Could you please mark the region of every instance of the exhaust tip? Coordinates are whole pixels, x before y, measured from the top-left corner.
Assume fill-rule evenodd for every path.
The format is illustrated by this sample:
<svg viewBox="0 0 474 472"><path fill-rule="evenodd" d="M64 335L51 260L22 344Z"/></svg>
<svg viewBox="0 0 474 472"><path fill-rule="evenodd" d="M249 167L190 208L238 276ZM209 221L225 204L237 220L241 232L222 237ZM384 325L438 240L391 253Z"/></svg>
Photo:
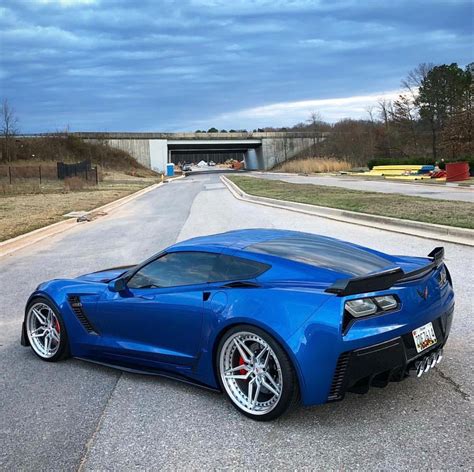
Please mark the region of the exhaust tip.
<svg viewBox="0 0 474 472"><path fill-rule="evenodd" d="M419 378L423 375L424 371L423 363L422 362L418 362L420 363L417 363L416 372L416 377Z"/></svg>
<svg viewBox="0 0 474 472"><path fill-rule="evenodd" d="M420 378L423 374L428 372L428 371L436 366L442 360L443 356L443 350L442 348L430 354L415 362L414 366L411 367L410 372L415 372L417 378Z"/></svg>
<svg viewBox="0 0 474 472"><path fill-rule="evenodd" d="M438 364L440 363L443 357L443 349L441 349L437 352L436 363Z"/></svg>
<svg viewBox="0 0 474 472"><path fill-rule="evenodd" d="M430 370L431 366L430 359L429 357L425 357L422 362L424 366L424 373L426 373Z"/></svg>

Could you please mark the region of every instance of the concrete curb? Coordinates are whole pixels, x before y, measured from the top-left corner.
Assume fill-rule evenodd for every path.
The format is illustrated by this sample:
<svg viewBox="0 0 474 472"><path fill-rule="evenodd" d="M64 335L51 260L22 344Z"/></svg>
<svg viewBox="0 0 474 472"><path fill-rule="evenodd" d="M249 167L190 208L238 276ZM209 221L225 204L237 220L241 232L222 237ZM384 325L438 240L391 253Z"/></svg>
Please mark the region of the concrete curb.
<svg viewBox="0 0 474 472"><path fill-rule="evenodd" d="M474 246L474 230L427 223L369 214L331 208L270 198L251 195L247 194L225 176L221 176L221 180L227 187L234 197L243 201L302 213L357 225L359 225L430 239L469 246Z"/></svg>
<svg viewBox="0 0 474 472"><path fill-rule="evenodd" d="M76 218L71 218L32 231L7 240L0 243L0 258L23 248L29 246L49 237L63 232L78 225ZM163 183L158 183L149 186L136 192L118 199L87 212L87 214L92 214L98 212L106 211L110 213L125 204L144 194L145 194L163 185ZM184 176L169 179L169 181L185 178Z"/></svg>

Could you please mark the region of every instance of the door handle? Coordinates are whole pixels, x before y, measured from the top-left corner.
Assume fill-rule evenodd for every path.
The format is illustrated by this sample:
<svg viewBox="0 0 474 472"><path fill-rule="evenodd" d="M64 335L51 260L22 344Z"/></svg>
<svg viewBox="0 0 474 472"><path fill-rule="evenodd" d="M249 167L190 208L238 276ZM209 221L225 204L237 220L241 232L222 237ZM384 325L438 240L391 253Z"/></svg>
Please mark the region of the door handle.
<svg viewBox="0 0 474 472"><path fill-rule="evenodd" d="M156 298L152 295L140 295L136 298L139 298L145 300L153 300Z"/></svg>

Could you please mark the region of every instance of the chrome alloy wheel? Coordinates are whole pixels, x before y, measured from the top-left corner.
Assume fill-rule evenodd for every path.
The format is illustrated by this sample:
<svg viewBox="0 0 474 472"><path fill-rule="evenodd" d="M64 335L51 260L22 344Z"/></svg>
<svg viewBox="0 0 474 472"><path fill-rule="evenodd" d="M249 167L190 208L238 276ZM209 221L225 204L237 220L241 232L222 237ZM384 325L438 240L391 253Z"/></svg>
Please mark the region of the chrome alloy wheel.
<svg viewBox="0 0 474 472"><path fill-rule="evenodd" d="M34 303L29 309L27 314L26 325L27 335L30 343L35 352L42 358L48 359L54 356L57 352L60 346L61 334L61 329L59 321L54 312L49 306L44 303Z"/></svg>
<svg viewBox="0 0 474 472"><path fill-rule="evenodd" d="M220 352L219 366L222 382L231 400L241 409L253 415L262 415L266 414L275 408L281 398L283 386L283 378L280 363L274 351L264 339L255 333L247 332L236 332L227 339Z"/></svg>

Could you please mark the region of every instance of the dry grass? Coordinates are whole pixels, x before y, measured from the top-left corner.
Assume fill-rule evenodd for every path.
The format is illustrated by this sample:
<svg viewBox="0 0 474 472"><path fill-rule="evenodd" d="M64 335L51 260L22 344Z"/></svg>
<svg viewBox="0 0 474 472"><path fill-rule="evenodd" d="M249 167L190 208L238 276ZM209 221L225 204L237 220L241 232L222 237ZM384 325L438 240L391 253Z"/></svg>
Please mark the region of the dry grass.
<svg viewBox="0 0 474 472"><path fill-rule="evenodd" d="M85 142L73 136L60 136L30 139L20 139L14 154L14 161L10 164L0 164L0 241L5 240L61 220L64 214L74 211L88 211L146 187L160 180L160 175L140 164L126 152L108 147L100 143L94 144ZM57 161L69 162L78 162L89 158L93 166L97 166L99 184L96 185L94 172L88 175L89 180L84 180L79 177L74 177L64 180L57 180Z"/></svg>
<svg viewBox="0 0 474 472"><path fill-rule="evenodd" d="M73 177L69 177L64 179L64 187L67 192L74 191L83 190L87 183L88 182L84 180L79 177L75 176Z"/></svg>
<svg viewBox="0 0 474 472"><path fill-rule="evenodd" d="M70 191L82 190L90 187L91 189L97 187L94 181L86 181L77 177L74 177L63 180L54 179L48 180L42 180L41 185L37 179L17 179L11 184L4 180L0 182L0 196L37 194L56 193L66 193Z"/></svg>
<svg viewBox="0 0 474 472"><path fill-rule="evenodd" d="M271 180L242 176L230 176L229 178L243 190L249 194L278 199L372 214L457 227L461 227L474 229L474 204L467 202L440 200L394 194L358 191L338 187L320 186L309 184L297 184L276 180Z"/></svg>
<svg viewBox="0 0 474 472"><path fill-rule="evenodd" d="M304 173L306 174L315 173L334 172L350 170L352 166L349 162L332 158L314 158L295 159L287 161L272 169L275 171L293 173Z"/></svg>
<svg viewBox="0 0 474 472"><path fill-rule="evenodd" d="M5 240L36 229L62 220L64 214L73 211L88 211L146 187L152 182L133 181L125 183L106 182L78 191L65 192L63 188L35 187L36 192L17 195L0 195L0 241ZM22 191L32 190L25 186Z"/></svg>
<svg viewBox="0 0 474 472"><path fill-rule="evenodd" d="M4 182L0 182L0 196L13 195L18 195L33 194L43 193L44 191L37 181L26 180L26 181L13 185Z"/></svg>
<svg viewBox="0 0 474 472"><path fill-rule="evenodd" d="M108 182L119 181L138 181L136 180L155 182L160 180L161 175L151 170L145 169L147 170L139 170L135 171L133 170L127 171L107 170L103 172L103 180Z"/></svg>

